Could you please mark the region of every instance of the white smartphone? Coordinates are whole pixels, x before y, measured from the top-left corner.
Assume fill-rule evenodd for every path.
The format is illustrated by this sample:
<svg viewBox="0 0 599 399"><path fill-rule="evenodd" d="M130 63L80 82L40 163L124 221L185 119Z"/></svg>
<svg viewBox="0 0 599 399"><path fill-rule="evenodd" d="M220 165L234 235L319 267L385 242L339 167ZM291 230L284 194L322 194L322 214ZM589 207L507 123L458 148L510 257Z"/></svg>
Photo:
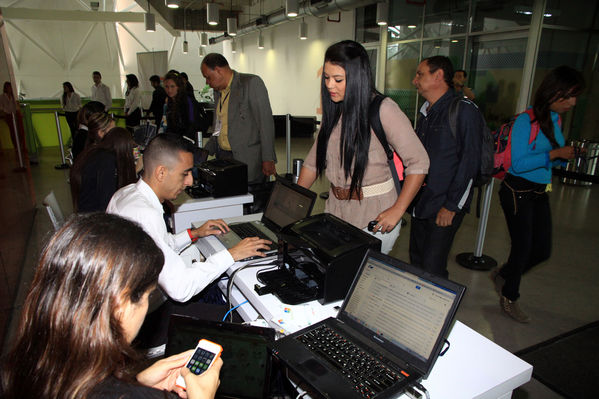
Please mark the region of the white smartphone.
<svg viewBox="0 0 599 399"><path fill-rule="evenodd" d="M205 339L200 340L193 353L186 363L186 367L194 374L199 375L208 370L220 355L223 349L220 345ZM176 385L184 389L186 389L184 378L180 375L179 375L176 382Z"/></svg>

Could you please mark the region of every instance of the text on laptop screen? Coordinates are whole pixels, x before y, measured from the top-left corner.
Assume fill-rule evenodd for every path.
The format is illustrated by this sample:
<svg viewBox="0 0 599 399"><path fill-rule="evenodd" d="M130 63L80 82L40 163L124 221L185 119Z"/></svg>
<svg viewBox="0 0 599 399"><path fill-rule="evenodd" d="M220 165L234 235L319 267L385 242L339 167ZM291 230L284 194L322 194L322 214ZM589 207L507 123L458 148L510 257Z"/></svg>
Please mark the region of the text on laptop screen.
<svg viewBox="0 0 599 399"><path fill-rule="evenodd" d="M284 227L308 216L312 202L312 198L301 193L283 184L275 184L266 209L264 215L265 217L280 227Z"/></svg>
<svg viewBox="0 0 599 399"><path fill-rule="evenodd" d="M347 315L354 320L369 329L374 333L387 339L418 358L425 361L429 358L446 318L452 307L456 293L439 286L408 272L397 269L378 260L369 257L365 265L345 308Z"/></svg>

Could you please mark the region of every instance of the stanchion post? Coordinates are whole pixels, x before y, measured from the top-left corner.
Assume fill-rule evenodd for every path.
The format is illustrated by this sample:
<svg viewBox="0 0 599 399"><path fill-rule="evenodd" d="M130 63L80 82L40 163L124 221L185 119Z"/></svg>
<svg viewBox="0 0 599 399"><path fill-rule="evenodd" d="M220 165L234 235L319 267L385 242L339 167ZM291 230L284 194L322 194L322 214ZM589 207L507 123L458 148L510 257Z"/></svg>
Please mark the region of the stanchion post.
<svg viewBox="0 0 599 399"><path fill-rule="evenodd" d="M21 170L25 170L22 151L20 144L20 140L19 133L17 125L16 116L16 112L11 112L13 128L14 136L14 141L16 146L19 162L19 167Z"/></svg>
<svg viewBox="0 0 599 399"><path fill-rule="evenodd" d="M489 270L495 267L497 263L494 259L482 253L483 249L491 201L491 198L493 193L494 179L491 179L491 182L485 186L482 207L482 211L479 222L474 252L466 253L461 253L456 256L456 262L462 266L470 269L484 271Z"/></svg>
<svg viewBox="0 0 599 399"><path fill-rule="evenodd" d="M291 162L292 164L291 155L291 144L291 116L290 114L286 114L286 145L287 167L287 174L291 174Z"/></svg>
<svg viewBox="0 0 599 399"><path fill-rule="evenodd" d="M67 163L66 163L64 151L62 134L60 124L58 111L55 111L55 120L56 124L59 143L59 148L60 146L62 164L56 165L55 164L55 169L68 169L69 167Z"/></svg>

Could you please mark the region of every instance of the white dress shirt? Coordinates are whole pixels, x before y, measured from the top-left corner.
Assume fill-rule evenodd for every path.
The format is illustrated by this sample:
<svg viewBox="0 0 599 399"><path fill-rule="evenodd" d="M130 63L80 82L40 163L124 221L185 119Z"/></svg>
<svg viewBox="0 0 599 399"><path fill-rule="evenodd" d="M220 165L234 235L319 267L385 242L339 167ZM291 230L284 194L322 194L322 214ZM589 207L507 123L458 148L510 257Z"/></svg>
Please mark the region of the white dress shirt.
<svg viewBox="0 0 599 399"><path fill-rule="evenodd" d="M118 215L138 223L154 240L164 253L165 263L158 280L160 286L169 297L180 302L185 302L201 291L230 267L235 262L228 250L223 250L211 256L204 262L196 262L191 265L186 265L179 253L191 244L191 240L187 231L174 235L167 232L163 216L163 208L157 196L149 185L141 179L136 183L130 184L120 189L114 194L109 203L106 212Z"/></svg>
<svg viewBox="0 0 599 399"><path fill-rule="evenodd" d="M63 102L63 98L61 94L60 99L60 101L64 111L67 112L78 112L81 107L81 101L80 96L76 93L68 93L66 103Z"/></svg>
<svg viewBox="0 0 599 399"><path fill-rule="evenodd" d="M108 111L112 104L112 99L109 87L101 82L97 87L95 84L91 87L91 101L99 101L105 105L105 111Z"/></svg>
<svg viewBox="0 0 599 399"><path fill-rule="evenodd" d="M141 110L141 93L138 87L135 87L130 89L128 94L125 99L124 110L127 111L128 109L128 114L130 114L138 108Z"/></svg>

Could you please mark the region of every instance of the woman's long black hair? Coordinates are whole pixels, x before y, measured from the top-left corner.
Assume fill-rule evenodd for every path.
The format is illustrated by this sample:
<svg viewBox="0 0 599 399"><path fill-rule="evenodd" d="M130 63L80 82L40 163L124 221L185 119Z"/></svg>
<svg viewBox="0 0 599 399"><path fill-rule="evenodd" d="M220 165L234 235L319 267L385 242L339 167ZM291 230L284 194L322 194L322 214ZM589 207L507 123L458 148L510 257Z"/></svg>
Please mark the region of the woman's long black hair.
<svg viewBox="0 0 599 399"><path fill-rule="evenodd" d="M346 89L343 101L336 103L332 101L325 84L324 69L321 82L321 96L323 111L321 128L317 141L317 155L316 159L317 173L320 176L326 168L326 158L328 142L332 131L341 118L340 158L346 179L351 176L350 193L359 193L361 188L365 169L368 161L368 152L370 144L369 106L375 91L373 83L369 59L364 47L355 41L345 40L332 45L326 50L324 62L328 62L341 67L345 70Z"/></svg>
<svg viewBox="0 0 599 399"><path fill-rule="evenodd" d="M580 72L566 65L562 65L552 70L546 75L535 94L533 108L536 119L539 122L542 132L550 142L553 148L558 148L559 144L556 141L551 117L550 108L551 104L561 99L579 96L585 85L583 76Z"/></svg>
<svg viewBox="0 0 599 399"><path fill-rule="evenodd" d="M62 102L65 107L66 105L67 99L68 93L70 93L74 93L74 89L71 83L67 81L63 83L63 86L67 87L68 91L69 92L63 92L62 98Z"/></svg>

